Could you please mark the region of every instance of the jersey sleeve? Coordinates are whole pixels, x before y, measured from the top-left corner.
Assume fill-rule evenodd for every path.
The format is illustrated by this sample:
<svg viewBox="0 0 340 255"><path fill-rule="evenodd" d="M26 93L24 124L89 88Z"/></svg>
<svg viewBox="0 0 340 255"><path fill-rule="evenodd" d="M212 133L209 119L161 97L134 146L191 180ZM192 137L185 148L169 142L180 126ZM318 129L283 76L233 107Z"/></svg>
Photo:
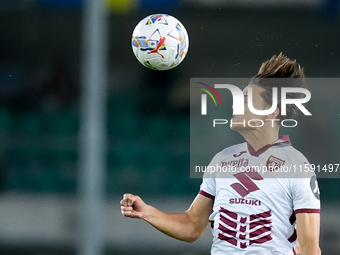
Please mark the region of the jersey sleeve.
<svg viewBox="0 0 340 255"><path fill-rule="evenodd" d="M320 213L320 194L317 179L314 173L311 177L307 178L292 178L291 183L293 203L293 207L295 214L300 213Z"/></svg>
<svg viewBox="0 0 340 255"><path fill-rule="evenodd" d="M215 178L214 178L210 176L206 177L206 174L204 174L202 184L201 183L199 194L200 194L211 199L215 199L216 193L216 182Z"/></svg>
<svg viewBox="0 0 340 255"><path fill-rule="evenodd" d="M216 193L216 177L215 173L207 172L205 172L203 176L203 180L201 185L200 188L199 194L200 194L211 199L215 199ZM218 154L216 154L210 163L209 166L212 166L216 165Z"/></svg>

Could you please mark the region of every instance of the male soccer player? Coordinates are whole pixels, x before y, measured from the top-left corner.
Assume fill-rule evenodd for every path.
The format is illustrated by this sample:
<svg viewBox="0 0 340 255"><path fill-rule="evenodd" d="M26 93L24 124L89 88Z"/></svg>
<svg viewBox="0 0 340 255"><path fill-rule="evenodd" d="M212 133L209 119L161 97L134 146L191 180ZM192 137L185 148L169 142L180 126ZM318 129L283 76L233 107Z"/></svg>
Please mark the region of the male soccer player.
<svg viewBox="0 0 340 255"><path fill-rule="evenodd" d="M280 115L281 106L279 93L277 107L273 113L263 116L254 115L247 107L248 88L252 88L252 98L254 108L260 110L270 109L272 102L272 86L285 86L284 83L274 83L269 78L279 78L283 77L298 78L288 86L303 87L304 70L295 62L281 54L272 58L262 64L258 73L244 90L245 104L244 115L233 116L231 129L237 131L245 138L246 142L229 147L216 154L209 165L233 165L238 171L229 178L219 178L219 173L205 174L199 193L196 197L187 211L180 213L166 213L144 203L140 197L126 193L121 201L121 211L124 216L144 219L163 233L180 240L192 242L200 237L210 221L213 235L212 255L233 254L269 255L291 255L295 254L308 255L317 255L321 254L319 246L320 204L317 182L314 173L297 179L289 175L284 178L279 178L273 169L279 169L283 166L304 167L308 162L306 158L290 144L289 136L279 136L280 122L267 121L270 119L290 119L297 109L293 104L287 106L287 115ZM240 171L241 166L265 166L270 170L266 172L248 171ZM253 123L251 127L247 123L251 119L263 120L263 126Z"/></svg>

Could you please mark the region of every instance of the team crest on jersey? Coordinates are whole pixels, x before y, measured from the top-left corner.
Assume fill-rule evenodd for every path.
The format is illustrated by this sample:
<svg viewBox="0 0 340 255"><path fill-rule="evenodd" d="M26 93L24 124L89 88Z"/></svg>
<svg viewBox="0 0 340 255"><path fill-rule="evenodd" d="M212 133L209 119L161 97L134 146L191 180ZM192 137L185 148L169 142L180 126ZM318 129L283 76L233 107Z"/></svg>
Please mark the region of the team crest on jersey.
<svg viewBox="0 0 340 255"><path fill-rule="evenodd" d="M266 242L272 240L271 233L272 226L271 215L272 215L271 210L256 214L252 214L244 217L234 212L232 212L222 207L221 206L220 213L220 217L218 229L219 231L218 238L225 241L234 246L244 249L253 244L261 244Z"/></svg>
<svg viewBox="0 0 340 255"><path fill-rule="evenodd" d="M271 172L277 170L284 165L286 161L272 155L268 158L268 159L266 163L266 165L268 172Z"/></svg>

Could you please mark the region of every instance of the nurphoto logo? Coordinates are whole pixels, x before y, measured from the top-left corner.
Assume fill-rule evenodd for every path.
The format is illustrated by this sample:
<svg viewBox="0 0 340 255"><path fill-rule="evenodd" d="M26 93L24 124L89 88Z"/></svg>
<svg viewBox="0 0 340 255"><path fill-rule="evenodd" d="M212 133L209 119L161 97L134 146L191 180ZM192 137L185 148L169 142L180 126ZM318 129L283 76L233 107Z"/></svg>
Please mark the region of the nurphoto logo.
<svg viewBox="0 0 340 255"><path fill-rule="evenodd" d="M226 89L230 91L232 95L233 101L233 115L244 115L244 110L245 104L243 91L238 87L234 85L228 84L214 84L214 87L207 84L200 82L196 82L204 86L207 88L196 87L202 90L207 93L206 94L201 94L201 115L207 115L207 94L212 98L212 99L217 107L217 104L214 94L219 101L222 107L222 102L221 98L216 89L223 89L220 93ZM281 91L281 108L280 115L286 116L287 112L287 105L291 104L296 106L304 115L308 116L312 115L306 108L303 104L308 102L311 98L311 94L309 90L305 88L297 87L282 87L280 93ZM248 93L247 99L247 105L250 112L256 115L261 116L272 114L276 109L278 105L278 87L272 87L272 104L270 108L263 110L255 109L253 102L253 94L252 87L249 86L247 89ZM294 127L297 125L297 121L294 119L283 119L280 124L285 127ZM248 125L252 127L260 127L264 124L262 120L257 119L253 119L248 121ZM227 124L229 120L225 119L213 119L213 128L218 124ZM304 98L287 98L287 94L291 94L292 93L299 93L304 95ZM279 119L265 119L272 122L272 126L274 126L275 121L280 121ZM260 122L260 125L255 126L251 124L255 122L255 121ZM294 125L285 125L285 122L290 122L294 122ZM212 92L212 93L208 90L209 88ZM231 125L233 124L231 119ZM245 119L243 124L245 125Z"/></svg>

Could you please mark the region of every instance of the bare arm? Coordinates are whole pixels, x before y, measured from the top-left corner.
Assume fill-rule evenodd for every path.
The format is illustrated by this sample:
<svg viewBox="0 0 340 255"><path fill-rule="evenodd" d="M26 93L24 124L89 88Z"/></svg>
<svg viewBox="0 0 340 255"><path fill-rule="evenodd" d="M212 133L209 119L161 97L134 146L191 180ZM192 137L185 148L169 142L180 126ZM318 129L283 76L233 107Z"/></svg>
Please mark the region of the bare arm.
<svg viewBox="0 0 340 255"><path fill-rule="evenodd" d="M187 211L180 213L166 213L144 203L140 197L129 194L125 194L120 203L121 205L121 211L123 215L127 217L143 219L162 232L171 237L188 242L192 242L198 239L203 233L209 222L209 216L212 212L213 208L213 200L201 195L197 195L197 196Z"/></svg>
<svg viewBox="0 0 340 255"><path fill-rule="evenodd" d="M297 255L320 255L321 251L319 247L320 220L320 213L296 213L297 225L297 230L298 244L296 248Z"/></svg>

